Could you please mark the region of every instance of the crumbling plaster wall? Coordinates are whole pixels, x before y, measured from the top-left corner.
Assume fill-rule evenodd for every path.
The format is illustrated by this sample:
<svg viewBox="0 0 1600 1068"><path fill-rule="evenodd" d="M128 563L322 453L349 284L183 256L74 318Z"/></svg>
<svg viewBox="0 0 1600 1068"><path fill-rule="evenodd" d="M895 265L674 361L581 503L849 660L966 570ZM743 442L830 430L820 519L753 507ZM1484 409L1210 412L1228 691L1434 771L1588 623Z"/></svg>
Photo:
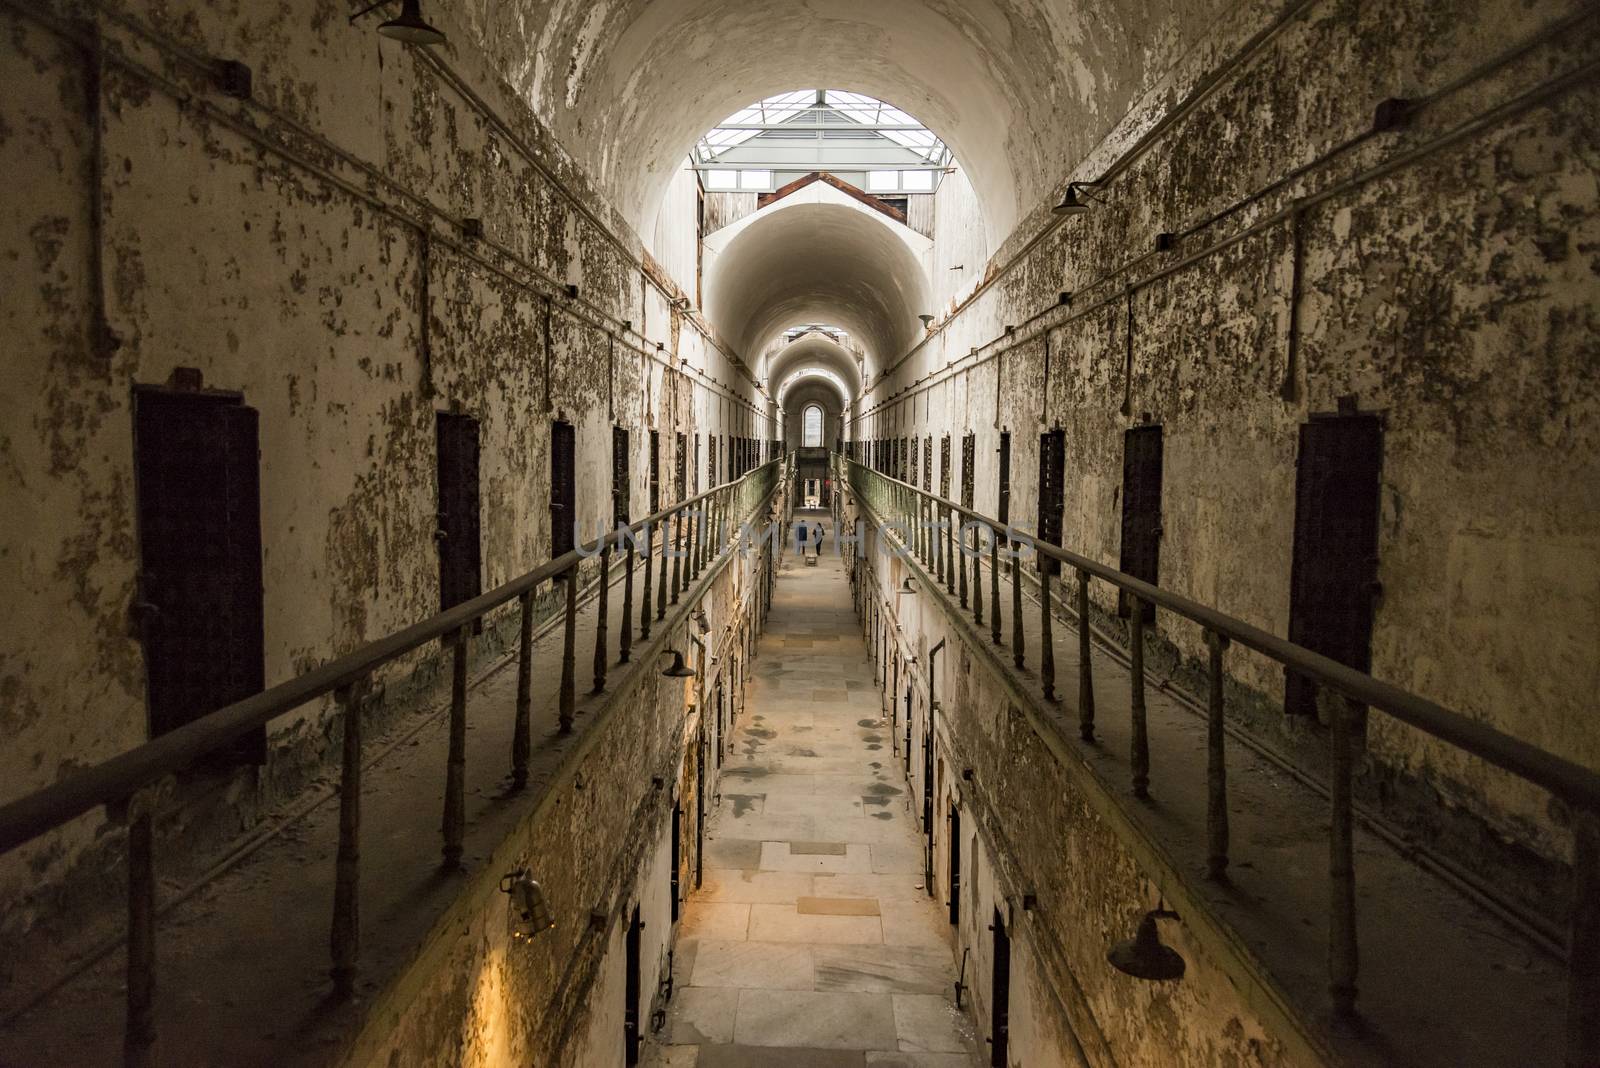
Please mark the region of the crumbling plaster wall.
<svg viewBox="0 0 1600 1068"><path fill-rule="evenodd" d="M131 386L165 383L175 367L199 368L208 387L237 390L260 412L267 680L270 685L438 610L434 411L457 408L481 419L484 589L549 559L549 420L561 415L578 426L579 515L590 527L609 512L612 421L631 428L633 516L647 511L646 428L663 428L664 499L671 500L673 431L771 436L771 403L693 314L670 305L679 294L443 10L431 13L453 42L426 56L379 37L330 0L300 0L268 9L242 3L98 6L64 1L27 10L6 6L0 60L0 158L13 188L0 217L0 247L15 276L3 306L7 345L0 402L0 507L9 516L0 561L9 607L0 628L0 800L11 800L147 740L142 654L128 624L139 565L132 468ZM58 877L105 831L99 813L0 862L0 898L19 904ZM234 784L243 811L328 748L329 708L313 705L270 725L277 763ZM254 75L249 102L222 95L209 72L213 59L240 60ZM392 695L420 663L415 657L390 672ZM459 220L481 218L484 239L465 237ZM114 343L102 344L95 325L101 309Z"/></svg>
<svg viewBox="0 0 1600 1068"><path fill-rule="evenodd" d="M1600 764L1600 734L1587 711L1600 678L1592 640L1600 608L1600 343L1596 343L1600 135L1593 78L1579 78L1528 105L1478 119L1595 60L1600 43L1580 4L1416 1L1381 6L1312 0L1224 71L1224 61L1279 13L1264 5L1210 37L1071 176L1091 180L1118 166L1092 210L1047 229L1022 225L990 264L987 284L863 398L851 438L977 432L977 508L995 512L997 433L1012 431L1013 523L1034 526L1038 433L1058 424L1067 431L1066 547L1115 566L1119 552L1122 431L1149 418L1166 428L1160 584L1279 634L1287 633L1297 426L1347 394L1386 422L1373 673L1588 767ZM1378 714L1369 722L1368 753L1387 773L1426 779L1445 807L1465 806L1500 834L1557 858L1566 851L1565 813L1542 793ZM1340 188L1303 211L1301 296L1290 365L1292 227L1287 216L1184 266L1185 259L1320 190ZM1233 652L1229 671L1270 703L1282 697L1282 671L1259 656ZM1426 100L1407 129L1368 137L1377 100L1392 96ZM1203 655L1200 629L1161 613L1160 636L1188 659ZM1212 84L1123 166L1117 158L1208 75ZM1558 30L1505 65L1479 69L1547 26ZM1154 252L1157 232L1180 234L1175 252ZM1096 604L1112 610L1115 592L1099 584Z"/></svg>

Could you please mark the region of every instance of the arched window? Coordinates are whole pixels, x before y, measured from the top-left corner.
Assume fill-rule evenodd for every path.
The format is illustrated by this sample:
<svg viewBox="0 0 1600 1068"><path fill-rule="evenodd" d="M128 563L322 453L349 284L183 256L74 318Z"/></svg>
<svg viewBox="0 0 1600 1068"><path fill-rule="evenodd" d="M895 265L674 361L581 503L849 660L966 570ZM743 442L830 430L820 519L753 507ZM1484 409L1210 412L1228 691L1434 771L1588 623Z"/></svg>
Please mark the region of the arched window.
<svg viewBox="0 0 1600 1068"><path fill-rule="evenodd" d="M821 407L813 403L804 409L802 415L802 428L803 434L802 443L804 447L822 447L823 425L823 413Z"/></svg>

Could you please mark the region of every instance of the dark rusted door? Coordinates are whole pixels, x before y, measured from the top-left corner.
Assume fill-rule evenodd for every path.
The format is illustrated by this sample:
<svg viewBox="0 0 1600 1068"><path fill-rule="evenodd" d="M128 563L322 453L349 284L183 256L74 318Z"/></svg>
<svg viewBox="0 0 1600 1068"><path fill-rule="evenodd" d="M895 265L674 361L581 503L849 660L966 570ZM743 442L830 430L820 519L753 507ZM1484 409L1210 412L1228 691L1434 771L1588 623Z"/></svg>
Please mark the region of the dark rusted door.
<svg viewBox="0 0 1600 1068"><path fill-rule="evenodd" d="M1159 424L1129 428L1125 433L1121 539L1119 570L1153 585L1159 582L1159 552L1162 531L1163 430ZM1119 614L1127 617L1129 602L1126 595L1119 593ZM1154 619L1154 605L1145 604L1144 614L1146 621Z"/></svg>
<svg viewBox="0 0 1600 1068"><path fill-rule="evenodd" d="M993 958L991 992L991 1065L995 1068L1009 1068L1008 1056L1010 971L1010 940L1001 912L996 907L991 928L993 935Z"/></svg>
<svg viewBox="0 0 1600 1068"><path fill-rule="evenodd" d="M141 388L135 391L136 509L140 547L138 618L144 651L150 734L160 735L264 689L264 661L258 430L258 414L236 395ZM218 757L223 762L261 762L265 749L264 727Z"/></svg>
<svg viewBox="0 0 1600 1068"><path fill-rule="evenodd" d="M718 436L713 434L709 436L707 463L707 488L714 488L720 484L718 476Z"/></svg>
<svg viewBox="0 0 1600 1068"><path fill-rule="evenodd" d="M686 464L687 460L687 443L686 434L678 431L675 436L674 481L675 502L683 501L687 496Z"/></svg>
<svg viewBox="0 0 1600 1068"><path fill-rule="evenodd" d="M923 459L923 466L922 489L926 492L932 492L932 471L933 463L932 436L930 435L923 439L922 455Z"/></svg>
<svg viewBox="0 0 1600 1068"><path fill-rule="evenodd" d="M635 904L632 910L625 941L625 1064L630 1066L639 1064L642 1035L642 936L643 925L639 905Z"/></svg>
<svg viewBox="0 0 1600 1068"><path fill-rule="evenodd" d="M1056 546L1061 545L1064 504L1064 462L1065 430L1056 429L1040 435L1038 499L1038 536L1041 541ZM1059 575L1060 562L1040 554L1039 563L1041 571Z"/></svg>
<svg viewBox="0 0 1600 1068"><path fill-rule="evenodd" d="M1378 522L1383 430L1377 416L1368 415L1314 416L1300 431L1293 549L1289 640L1355 669L1366 672L1370 666L1373 601L1376 590ZM1305 677L1286 670L1285 710L1292 714L1316 714L1316 685Z"/></svg>
<svg viewBox="0 0 1600 1068"><path fill-rule="evenodd" d="M555 420L551 427L551 492L550 505L552 557L558 557L573 550L576 509L575 456L575 426L564 420Z"/></svg>
<svg viewBox="0 0 1600 1068"><path fill-rule="evenodd" d="M959 908L961 881L961 819L959 809L952 807L949 814L949 872L948 895L948 913L950 925L959 926Z"/></svg>
<svg viewBox="0 0 1600 1068"><path fill-rule="evenodd" d="M948 500L951 492L951 475L952 451L950 435L946 434L941 438L940 461L940 484L939 495Z"/></svg>
<svg viewBox="0 0 1600 1068"><path fill-rule="evenodd" d="M1011 436L1009 432L1001 432L998 449L999 455L998 519L1001 524L1009 523L1009 510L1011 491Z"/></svg>
<svg viewBox="0 0 1600 1068"><path fill-rule="evenodd" d="M680 913L682 851L682 807L681 798L675 798L671 821L670 870L669 892L670 896L670 917L673 924L678 921Z"/></svg>
<svg viewBox="0 0 1600 1068"><path fill-rule="evenodd" d="M975 478L976 434L970 432L963 436L962 447L962 490L961 503L964 508L974 509Z"/></svg>
<svg viewBox="0 0 1600 1068"><path fill-rule="evenodd" d="M660 435L658 430L650 430L649 435L649 508L652 515L661 510L660 489Z"/></svg>
<svg viewBox="0 0 1600 1068"><path fill-rule="evenodd" d="M447 609L481 593L479 454L479 425L476 419L460 413L440 412L436 414L436 441L438 492L437 539L439 548L441 609Z"/></svg>
<svg viewBox="0 0 1600 1068"><path fill-rule="evenodd" d="M613 525L625 525L630 521L631 505L631 483L629 467L629 431L625 428L618 426L613 428L613 462L612 479Z"/></svg>

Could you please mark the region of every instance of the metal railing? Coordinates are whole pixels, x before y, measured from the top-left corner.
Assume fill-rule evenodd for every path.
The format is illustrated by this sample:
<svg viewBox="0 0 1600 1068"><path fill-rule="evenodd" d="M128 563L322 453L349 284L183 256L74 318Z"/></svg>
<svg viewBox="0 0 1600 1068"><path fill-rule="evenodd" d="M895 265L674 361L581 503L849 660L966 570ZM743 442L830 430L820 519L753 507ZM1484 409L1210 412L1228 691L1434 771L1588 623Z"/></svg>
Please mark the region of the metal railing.
<svg viewBox="0 0 1600 1068"><path fill-rule="evenodd" d="M1224 696L1226 650L1235 641L1318 683L1338 697L1330 702L1328 789L1330 800L1329 992L1336 1017L1355 1015L1357 968L1352 782L1357 735L1367 709L1376 709L1550 792L1569 807L1574 835L1571 912L1568 929L1568 1064L1600 1065L1600 774L1197 602L1148 583L836 454L837 474L901 542L965 609L970 605L975 626L984 625L983 561L989 560L989 633L995 645L1006 645L999 575L1008 563L1011 592L1009 645L1016 668L1025 667L1029 647L1023 625L1022 558L1029 553L1075 572L1078 643L1078 731L1084 741L1094 741L1096 721L1090 619L1091 581L1105 581L1128 598L1132 793L1145 798L1150 778L1144 660L1145 606L1159 606L1203 627L1207 651L1207 875L1221 881L1230 863ZM1056 700L1050 588L1054 567L1039 566L1039 683L1044 701Z"/></svg>
<svg viewBox="0 0 1600 1068"><path fill-rule="evenodd" d="M168 780L194 763L306 703L333 693L339 706L343 731L338 847L331 933L331 973L337 997L353 993L358 960L363 696L376 669L437 639L444 643L452 662L442 853L446 868L460 868L466 827L466 748L469 633L490 612L515 600L520 614L514 723L510 757L512 790L526 786L532 750L532 681L535 593L546 583L562 583L565 597L558 723L561 734L573 730L576 705L578 585L584 560L598 557L592 694L603 692L610 655L608 612L611 555L624 552L623 615L617 638L619 663L628 663L633 640L636 554L644 553L638 624L641 641L740 534L740 525L767 508L782 487L785 462L780 457L729 482L602 535L509 582L285 682L213 712L94 767L0 807L0 855L103 805L127 829L128 885L126 1064L152 1065L156 1033L154 996L156 893L153 831Z"/></svg>

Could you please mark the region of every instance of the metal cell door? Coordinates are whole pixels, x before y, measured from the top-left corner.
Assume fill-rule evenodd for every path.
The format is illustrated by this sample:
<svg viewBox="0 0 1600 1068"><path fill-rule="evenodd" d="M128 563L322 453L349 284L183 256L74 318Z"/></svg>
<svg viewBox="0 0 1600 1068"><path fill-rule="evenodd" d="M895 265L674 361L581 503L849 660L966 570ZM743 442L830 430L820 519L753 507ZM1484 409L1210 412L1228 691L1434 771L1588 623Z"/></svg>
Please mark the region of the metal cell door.
<svg viewBox="0 0 1600 1068"><path fill-rule="evenodd" d="M552 557L560 557L574 548L574 527L576 514L575 483L575 427L562 419L551 423L551 495L550 504Z"/></svg>
<svg viewBox="0 0 1600 1068"><path fill-rule="evenodd" d="M624 1028L625 1032L625 1064L630 1066L639 1064L642 1033L642 936L643 924L639 907L636 903L633 908L625 942L626 971Z"/></svg>
<svg viewBox="0 0 1600 1068"><path fill-rule="evenodd" d="M631 490L629 444L629 431L625 428L618 426L613 428L612 484L613 516L613 525L625 525L630 521L631 505Z"/></svg>
<svg viewBox="0 0 1600 1068"><path fill-rule="evenodd" d="M1160 424L1129 428L1125 433L1120 563L1119 570L1154 586L1159 581L1159 550L1162 533L1163 430ZM1119 615L1126 617L1129 612L1129 598L1119 590ZM1147 621L1154 619L1154 605L1146 603L1143 615Z"/></svg>
<svg viewBox="0 0 1600 1068"><path fill-rule="evenodd" d="M1001 432L998 449L999 455L999 473L997 518L1001 524L1009 523L1009 512L1011 493L1011 436L1009 432Z"/></svg>
<svg viewBox="0 0 1600 1068"><path fill-rule="evenodd" d="M1358 671L1368 671L1377 570L1378 513L1382 455L1382 427L1378 417L1370 415L1315 416L1301 427L1297 477L1289 633L1290 640ZM1316 714L1316 686L1311 680L1286 669L1285 710L1292 714Z"/></svg>
<svg viewBox="0 0 1600 1068"><path fill-rule="evenodd" d="M479 478L479 425L476 419L459 413L440 412L436 414L438 499L436 538L439 546L441 609L447 609L481 593L480 503Z"/></svg>
<svg viewBox="0 0 1600 1068"><path fill-rule="evenodd" d="M145 655L150 734L160 735L264 689L264 657L259 475L258 414L237 395L140 387L135 392L135 433L136 509L140 549L139 593L135 611ZM264 727L221 755L222 762L261 762L265 755Z"/></svg>
<svg viewBox="0 0 1600 1068"><path fill-rule="evenodd" d="M950 925L955 926L959 925L959 908L961 881L961 819L959 809L952 807L949 816L949 851L948 913Z"/></svg>
<svg viewBox="0 0 1600 1068"><path fill-rule="evenodd" d="M1038 536L1041 541L1056 546L1061 546L1064 500L1064 458L1065 430L1057 429L1040 435L1038 489ZM1042 554L1038 557L1041 572L1060 574L1060 561Z"/></svg>
<svg viewBox="0 0 1600 1068"><path fill-rule="evenodd" d="M962 449L962 474L961 505L967 509L974 509L976 438L975 433L969 433L963 436Z"/></svg>
<svg viewBox="0 0 1600 1068"><path fill-rule="evenodd" d="M994 940L991 985L991 1065L995 1068L1008 1068L1009 1007L1010 981L1010 940L1001 912L996 907L991 928Z"/></svg>

